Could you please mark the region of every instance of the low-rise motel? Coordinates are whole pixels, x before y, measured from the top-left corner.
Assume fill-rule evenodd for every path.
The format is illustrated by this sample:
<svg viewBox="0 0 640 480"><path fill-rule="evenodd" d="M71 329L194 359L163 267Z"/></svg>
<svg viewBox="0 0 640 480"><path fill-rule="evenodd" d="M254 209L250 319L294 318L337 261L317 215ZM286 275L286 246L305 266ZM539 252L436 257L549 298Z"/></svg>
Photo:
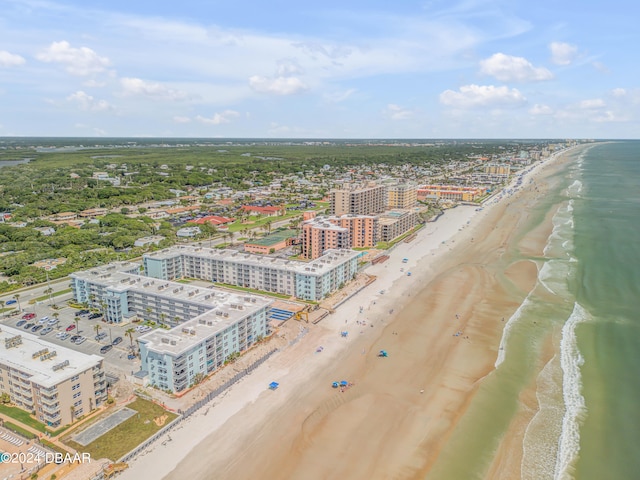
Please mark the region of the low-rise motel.
<svg viewBox="0 0 640 480"><path fill-rule="evenodd" d="M87 414L103 404L107 399L107 388L103 366L103 360L100 356L81 353L59 345L48 342L40 337L8 326L3 325L0 331L0 393L7 393L14 405L34 415L38 420L54 429L71 423L77 418Z"/></svg>

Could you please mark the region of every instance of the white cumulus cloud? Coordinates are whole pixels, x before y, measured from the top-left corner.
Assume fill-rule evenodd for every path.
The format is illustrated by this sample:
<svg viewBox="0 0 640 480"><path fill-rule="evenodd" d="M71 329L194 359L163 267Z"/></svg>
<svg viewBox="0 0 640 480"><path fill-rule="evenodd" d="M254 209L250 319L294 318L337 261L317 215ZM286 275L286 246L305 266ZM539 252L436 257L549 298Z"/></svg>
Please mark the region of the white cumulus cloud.
<svg viewBox="0 0 640 480"><path fill-rule="evenodd" d="M548 46L551 52L551 56L552 62L558 65L568 65L572 63L576 58L578 54L578 50L577 46L566 43L560 42L553 42Z"/></svg>
<svg viewBox="0 0 640 480"><path fill-rule="evenodd" d="M240 116L239 112L232 110L224 110L226 111L216 113L210 118L198 115L195 119L203 123L217 125L229 123L234 119Z"/></svg>
<svg viewBox="0 0 640 480"><path fill-rule="evenodd" d="M189 117L183 116L175 116L174 115L173 120L175 123L187 123L191 122L191 119Z"/></svg>
<svg viewBox="0 0 640 480"><path fill-rule="evenodd" d="M59 42L54 42L44 50L36 55L36 58L41 61L51 63L59 63L65 65L66 71L71 74L80 76L84 76L104 71L110 64L109 58L99 56L96 52L91 49L86 47L76 48L72 47L66 40Z"/></svg>
<svg viewBox="0 0 640 480"><path fill-rule="evenodd" d="M526 99L520 91L514 88L510 89L505 86L497 87L492 85L482 86L473 84L460 87L459 91L447 90L440 94L440 102L445 105L460 108L494 107L507 106L517 106L525 103Z"/></svg>
<svg viewBox="0 0 640 480"><path fill-rule="evenodd" d="M412 110L404 108L398 105L394 104L388 104L385 110L385 115L389 117L392 120L396 121L409 119L413 117L414 113Z"/></svg>
<svg viewBox="0 0 640 480"><path fill-rule="evenodd" d="M150 82L137 78L131 78L125 77L120 80L124 95L144 96L161 99L177 101L187 100L189 97L187 93L174 89L168 87L162 84L155 82Z"/></svg>
<svg viewBox="0 0 640 480"><path fill-rule="evenodd" d="M80 90L72 94L67 97L67 101L77 104L82 110L93 111L102 111L111 110L112 106L108 102L104 100L98 100L93 97L85 92Z"/></svg>
<svg viewBox="0 0 640 480"><path fill-rule="evenodd" d="M555 76L547 69L543 67L534 67L526 58L512 56L501 53L497 53L480 62L481 73L492 76L501 81L506 82L532 82L550 80Z"/></svg>
<svg viewBox="0 0 640 480"><path fill-rule="evenodd" d="M553 110L550 106L542 104L535 104L530 110L529 108L529 113L532 115L549 115L553 114Z"/></svg>
<svg viewBox="0 0 640 480"><path fill-rule="evenodd" d="M604 100L600 99L585 99L587 100L582 100L578 105L579 108L584 109L598 109L606 107Z"/></svg>
<svg viewBox="0 0 640 480"><path fill-rule="evenodd" d="M307 90L308 86L301 80L297 77L291 76L279 76L274 78L255 75L249 78L249 86L255 91L261 93L266 93L284 96L300 93Z"/></svg>
<svg viewBox="0 0 640 480"><path fill-rule="evenodd" d="M19 55L15 54L2 50L0 50L0 67L11 67L23 65L27 61Z"/></svg>

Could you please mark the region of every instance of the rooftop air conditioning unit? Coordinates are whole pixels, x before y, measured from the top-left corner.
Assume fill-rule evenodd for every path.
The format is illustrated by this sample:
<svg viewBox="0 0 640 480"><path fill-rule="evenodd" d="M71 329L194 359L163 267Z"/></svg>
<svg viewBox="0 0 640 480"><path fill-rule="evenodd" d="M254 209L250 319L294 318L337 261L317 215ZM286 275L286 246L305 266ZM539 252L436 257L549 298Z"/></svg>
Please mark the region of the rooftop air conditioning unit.
<svg viewBox="0 0 640 480"><path fill-rule="evenodd" d="M168 338L164 337L161 340L161 342L165 344L169 344L170 340Z"/></svg>
<svg viewBox="0 0 640 480"><path fill-rule="evenodd" d="M174 346L178 343L174 340L171 340L170 343L170 344Z"/></svg>

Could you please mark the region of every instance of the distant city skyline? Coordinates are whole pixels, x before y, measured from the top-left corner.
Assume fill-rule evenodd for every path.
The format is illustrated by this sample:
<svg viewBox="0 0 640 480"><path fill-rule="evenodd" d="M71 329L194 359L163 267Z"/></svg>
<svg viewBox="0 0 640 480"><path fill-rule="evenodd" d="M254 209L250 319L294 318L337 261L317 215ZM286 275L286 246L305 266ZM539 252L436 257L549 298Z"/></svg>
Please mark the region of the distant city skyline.
<svg viewBox="0 0 640 480"><path fill-rule="evenodd" d="M295 2L290 0L217 2L187 0L177 3L111 0L68 1L4 0L0 20L0 136L271 138L639 138L640 127L640 87L632 50L640 41L636 22L639 6L615 1L595 6L572 0L562 2L405 0L396 5L378 0Z"/></svg>

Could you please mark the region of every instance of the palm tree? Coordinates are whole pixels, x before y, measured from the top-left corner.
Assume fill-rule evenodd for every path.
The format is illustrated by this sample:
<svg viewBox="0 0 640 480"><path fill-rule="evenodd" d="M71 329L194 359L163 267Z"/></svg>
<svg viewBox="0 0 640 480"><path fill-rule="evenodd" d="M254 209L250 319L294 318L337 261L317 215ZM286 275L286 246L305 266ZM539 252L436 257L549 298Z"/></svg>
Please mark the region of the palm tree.
<svg viewBox="0 0 640 480"><path fill-rule="evenodd" d="M227 231L225 234L225 235L229 241L230 244L233 245L233 241L234 235L231 231Z"/></svg>
<svg viewBox="0 0 640 480"><path fill-rule="evenodd" d="M49 297L49 303L51 306L52 302L52 297L53 289L50 287L45 290L44 289L44 293L48 295Z"/></svg>
<svg viewBox="0 0 640 480"><path fill-rule="evenodd" d="M135 329L134 328L130 328L125 331L125 335L129 337L131 345L132 348L133 346L133 334L135 333Z"/></svg>
<svg viewBox="0 0 640 480"><path fill-rule="evenodd" d="M94 327L94 329L96 332L96 338L99 333L100 329L102 328L100 324L96 324ZM100 341L99 338L98 341Z"/></svg>
<svg viewBox="0 0 640 480"><path fill-rule="evenodd" d="M76 334L78 334L80 332L79 327L79 319L76 317L74 320L74 321L76 325Z"/></svg>
<svg viewBox="0 0 640 480"><path fill-rule="evenodd" d="M19 299L20 298L20 294L14 294L13 298L18 302L18 307L19 311L22 311L21 306Z"/></svg>
<svg viewBox="0 0 640 480"><path fill-rule="evenodd" d="M61 315L57 312L54 312L52 315L56 320L57 321L59 317ZM58 325L58 324L56 321L56 325Z"/></svg>
<svg viewBox="0 0 640 480"><path fill-rule="evenodd" d="M0 310L3 310L5 306L5 301L0 301ZM4 312L3 313L4 315Z"/></svg>

